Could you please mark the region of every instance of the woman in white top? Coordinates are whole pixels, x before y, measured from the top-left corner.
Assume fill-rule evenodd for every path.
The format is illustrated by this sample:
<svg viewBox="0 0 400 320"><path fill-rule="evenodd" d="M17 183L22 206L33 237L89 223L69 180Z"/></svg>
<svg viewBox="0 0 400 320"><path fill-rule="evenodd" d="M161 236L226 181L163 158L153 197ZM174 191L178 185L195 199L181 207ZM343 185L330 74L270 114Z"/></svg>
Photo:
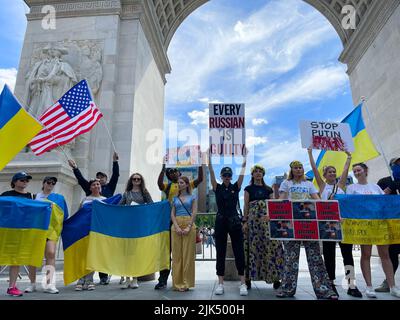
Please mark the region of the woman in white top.
<svg viewBox="0 0 400 320"><path fill-rule="evenodd" d="M99 179L89 180L89 186L91 193L90 195L84 198L81 202L81 203L80 207L94 201L100 201L106 199L106 197L102 196L101 193L101 186L100 181ZM95 290L95 285L93 280L94 272L91 272L78 280L78 282L75 288L76 291L89 290Z"/></svg>
<svg viewBox="0 0 400 320"><path fill-rule="evenodd" d="M337 179L336 168L333 166L326 166L323 170L323 179L320 175L312 154L312 148L308 148L308 153L312 169L319 188L319 192L322 200L332 200L335 194L344 194L347 179L351 161L352 158L351 153L347 152L347 159L344 166L342 174L338 182ZM355 285L354 259L352 253L353 244L346 244L339 242L344 264L346 278L349 284L347 294L359 298L363 297L361 293ZM323 255L326 268L330 279L333 283L335 279L335 273L336 265L335 261L336 255L336 242L332 241L323 241ZM334 283L332 288L336 291Z"/></svg>
<svg viewBox="0 0 400 320"><path fill-rule="evenodd" d="M49 274L50 279L46 280L49 282L44 288L43 291L47 293L56 294L60 291L56 288L54 279L55 281L55 257L57 241L51 239L47 239L45 248L46 268ZM59 194L53 194L54 188L57 182L57 178L48 176L44 178L42 186L42 192L35 195L35 200L40 201L46 201L51 194L55 196L58 201L64 201L65 205L65 200L63 196ZM25 290L26 293L31 293L36 291L36 267L32 266L28 266L29 272L29 278L31 282L29 286ZM54 201L51 197L49 200Z"/></svg>
<svg viewBox="0 0 400 320"><path fill-rule="evenodd" d="M374 195L384 194L383 190L376 184L368 183L367 179L368 173L368 167L363 163L353 164L353 173L359 183L351 185L347 188L346 194L362 195ZM380 257L383 269L389 286L391 295L400 298L400 289L396 288L395 284L393 268L389 254L389 245L377 245L378 253ZM366 296L370 298L376 298L376 295L372 286L370 259L371 259L372 245L361 245L361 260L360 262L363 275L367 285L366 292Z"/></svg>
<svg viewBox="0 0 400 320"><path fill-rule="evenodd" d="M314 291L318 299L338 300L338 296L333 290L332 285L326 270L320 251L319 241L303 241L303 244L306 251L308 266ZM302 163L298 161L293 161L290 165L290 171L288 179L282 182L279 190L281 199L299 200L312 199L319 200L318 192L312 183L306 180ZM284 245L284 269L282 282L280 291L276 296L281 298L292 297L296 294L299 264L300 246L302 241L283 241Z"/></svg>

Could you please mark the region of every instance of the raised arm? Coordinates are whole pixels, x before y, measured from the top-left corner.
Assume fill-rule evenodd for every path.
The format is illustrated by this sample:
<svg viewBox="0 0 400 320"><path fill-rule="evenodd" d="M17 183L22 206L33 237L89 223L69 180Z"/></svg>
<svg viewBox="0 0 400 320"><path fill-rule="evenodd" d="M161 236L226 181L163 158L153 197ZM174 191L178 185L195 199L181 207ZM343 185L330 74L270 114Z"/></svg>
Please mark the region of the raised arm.
<svg viewBox="0 0 400 320"><path fill-rule="evenodd" d="M217 186L217 182L215 176L214 169L213 171L212 161L211 152L209 149L208 155L209 153L208 161L210 176L211 183L212 185L213 191L216 191Z"/></svg>
<svg viewBox="0 0 400 320"><path fill-rule="evenodd" d="M81 172L78 168L77 165L74 160L70 159L69 158L68 163L73 170L73 172L79 184L87 196L91 194L89 183L83 176Z"/></svg>
<svg viewBox="0 0 400 320"><path fill-rule="evenodd" d="M313 157L312 152L312 148L310 147L307 149L311 166L317 183L321 194L324 189L326 184L323 180L319 172Z"/></svg>
<svg viewBox="0 0 400 320"><path fill-rule="evenodd" d="M238 179L237 182L238 188L240 189L243 182L245 173L247 157L247 154L248 152L246 148L243 158L242 168Z"/></svg>
<svg viewBox="0 0 400 320"><path fill-rule="evenodd" d="M159 175L157 183L160 191L163 191L164 189L164 176L166 169L166 162L167 156L165 156L163 160L162 170L161 171Z"/></svg>
<svg viewBox="0 0 400 320"><path fill-rule="evenodd" d="M204 172L203 174L203 169L202 164L198 169L198 177L195 181L194 179L194 187L196 188L203 180Z"/></svg>
<svg viewBox="0 0 400 320"><path fill-rule="evenodd" d="M338 183L338 187L340 187L343 191L345 188L347 179L352 157L351 153L347 151L344 152L347 154L347 159L344 166L343 171Z"/></svg>
<svg viewBox="0 0 400 320"><path fill-rule="evenodd" d="M111 192L111 194L114 194L118 181L119 177L119 162L118 164L119 157L117 153L115 152L114 151L113 158L113 162L112 175L108 184L108 187Z"/></svg>

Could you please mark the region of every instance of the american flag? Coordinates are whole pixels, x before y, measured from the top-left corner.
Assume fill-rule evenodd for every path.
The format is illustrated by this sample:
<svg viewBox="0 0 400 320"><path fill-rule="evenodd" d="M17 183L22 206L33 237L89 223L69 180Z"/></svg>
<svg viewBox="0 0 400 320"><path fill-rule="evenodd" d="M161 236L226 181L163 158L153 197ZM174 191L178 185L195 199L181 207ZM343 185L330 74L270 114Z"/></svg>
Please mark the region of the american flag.
<svg viewBox="0 0 400 320"><path fill-rule="evenodd" d="M101 118L102 114L95 104L92 97L86 80L82 80L61 97L54 105L47 109L39 119L45 128L30 142L30 146L35 155L39 155L54 148L68 143L78 136L91 130L94 126Z"/></svg>

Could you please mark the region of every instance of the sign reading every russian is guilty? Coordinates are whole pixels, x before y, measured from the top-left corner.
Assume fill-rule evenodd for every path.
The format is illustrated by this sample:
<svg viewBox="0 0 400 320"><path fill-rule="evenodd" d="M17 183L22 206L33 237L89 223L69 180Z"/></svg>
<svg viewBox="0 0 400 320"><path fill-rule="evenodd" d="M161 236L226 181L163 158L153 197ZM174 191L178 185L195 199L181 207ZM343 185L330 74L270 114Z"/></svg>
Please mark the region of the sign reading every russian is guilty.
<svg viewBox="0 0 400 320"><path fill-rule="evenodd" d="M212 155L227 156L240 156L244 155L245 147L245 105L242 103L209 103L209 117L210 139L210 151Z"/></svg>
<svg viewBox="0 0 400 320"><path fill-rule="evenodd" d="M354 152L354 144L349 124L345 123L340 123L317 121L304 121L300 121L300 129L302 145L303 148L309 148L310 146L314 149L337 151L345 151Z"/></svg>

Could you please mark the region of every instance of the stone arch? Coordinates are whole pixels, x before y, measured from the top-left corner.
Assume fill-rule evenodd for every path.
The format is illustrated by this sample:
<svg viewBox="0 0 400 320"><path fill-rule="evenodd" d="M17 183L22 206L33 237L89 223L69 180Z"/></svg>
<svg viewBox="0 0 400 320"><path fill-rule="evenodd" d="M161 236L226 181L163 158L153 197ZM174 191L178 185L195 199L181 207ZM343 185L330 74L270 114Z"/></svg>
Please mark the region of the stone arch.
<svg viewBox="0 0 400 320"><path fill-rule="evenodd" d="M161 31L162 41L166 51L174 34L182 22L194 11L199 7L210 0L152 0L151 3L152 10L156 17L156 23ZM342 24L343 17L342 10L343 6L348 5L352 5L356 11L356 22L357 26L362 24L365 18L371 9L377 2L373 0L303 0L324 15L333 26L337 32L345 48L354 33L354 29L343 29Z"/></svg>

